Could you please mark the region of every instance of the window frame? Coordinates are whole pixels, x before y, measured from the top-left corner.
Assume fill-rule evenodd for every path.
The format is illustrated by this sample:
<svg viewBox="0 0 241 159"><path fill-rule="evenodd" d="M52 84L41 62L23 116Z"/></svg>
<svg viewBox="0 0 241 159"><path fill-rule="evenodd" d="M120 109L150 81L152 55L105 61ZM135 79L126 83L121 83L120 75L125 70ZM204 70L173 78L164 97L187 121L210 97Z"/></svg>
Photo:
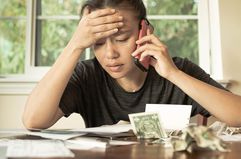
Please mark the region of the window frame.
<svg viewBox="0 0 241 159"><path fill-rule="evenodd" d="M58 20L62 19L65 20L78 20L80 19L79 16L75 15L61 16L41 16L43 15L37 16L37 0L27 0L27 3L29 3L27 13L28 18L28 22L29 22L27 26L28 26L27 31L28 33L27 38L28 36L27 49L28 50L26 54L25 65L26 74L28 75L30 74L41 78L45 73L47 73L50 68L49 66L35 66L35 62L37 54L36 49L36 21L39 20L47 20L51 19ZM86 58L89 58L90 56L90 48L86 49Z"/></svg>
<svg viewBox="0 0 241 159"><path fill-rule="evenodd" d="M15 21L19 21L23 20L26 21L26 28L27 26L27 12L26 10L26 15L25 16L23 15L17 16L19 15L4 16L0 16L0 20L4 20L2 21L6 20ZM10 75L0 74L0 81L1 83L1 78L5 78L9 76L19 76L20 75L21 77L22 74L23 73L15 75ZM26 35L27 33L27 27L26 29ZM24 67L24 72L25 70L25 65ZM24 53L25 55L26 57L26 53ZM26 3L26 8L27 6L27 5ZM27 1L25 2L27 3ZM25 45L26 47L26 44Z"/></svg>
<svg viewBox="0 0 241 159"><path fill-rule="evenodd" d="M159 15L147 15L150 20L172 19L176 20L189 19L197 19L198 23L198 27L199 59L199 66L204 69L208 73L210 73L213 78L222 80L223 78L222 72L223 72L222 68L221 45L220 34L219 11L219 4L218 0L201 0L197 1L198 5L198 15L167 15L163 16ZM26 37L26 43L25 66L25 71L23 75L14 75L0 76L0 92L13 92L6 89L2 89L2 87L5 83L5 86L11 84L19 84L23 83L25 84L29 82L32 86L33 83L37 83L50 68L46 66L35 66L35 58L36 52L35 48L36 32L36 18L46 18L42 16L37 17L36 12L37 6L37 0L26 0L27 12ZM79 20L79 16L53 16L49 18ZM90 57L90 49L87 49L87 58ZM30 92L30 90L26 90L22 92L25 94Z"/></svg>

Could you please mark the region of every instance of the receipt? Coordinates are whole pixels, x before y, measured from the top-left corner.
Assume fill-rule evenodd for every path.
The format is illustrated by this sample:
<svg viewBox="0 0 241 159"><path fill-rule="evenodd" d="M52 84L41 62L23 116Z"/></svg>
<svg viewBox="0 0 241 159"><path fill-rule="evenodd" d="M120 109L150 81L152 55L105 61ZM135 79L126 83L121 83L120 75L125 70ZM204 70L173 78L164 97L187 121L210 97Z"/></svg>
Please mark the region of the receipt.
<svg viewBox="0 0 241 159"><path fill-rule="evenodd" d="M40 157L38 158L45 157L43 158L52 157L74 157L74 155L70 150L66 148L63 142L59 140L9 140L8 142L7 157Z"/></svg>

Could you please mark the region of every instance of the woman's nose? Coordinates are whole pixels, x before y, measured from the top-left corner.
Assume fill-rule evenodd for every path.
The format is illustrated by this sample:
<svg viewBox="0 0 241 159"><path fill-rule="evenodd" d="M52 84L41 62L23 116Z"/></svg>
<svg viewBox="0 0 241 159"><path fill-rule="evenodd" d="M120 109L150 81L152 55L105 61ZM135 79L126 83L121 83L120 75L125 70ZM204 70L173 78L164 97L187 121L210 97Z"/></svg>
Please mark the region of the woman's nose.
<svg viewBox="0 0 241 159"><path fill-rule="evenodd" d="M107 44L106 47L106 57L109 59L114 59L119 57L119 55L118 50L117 50L115 45L109 40L107 40L106 43Z"/></svg>

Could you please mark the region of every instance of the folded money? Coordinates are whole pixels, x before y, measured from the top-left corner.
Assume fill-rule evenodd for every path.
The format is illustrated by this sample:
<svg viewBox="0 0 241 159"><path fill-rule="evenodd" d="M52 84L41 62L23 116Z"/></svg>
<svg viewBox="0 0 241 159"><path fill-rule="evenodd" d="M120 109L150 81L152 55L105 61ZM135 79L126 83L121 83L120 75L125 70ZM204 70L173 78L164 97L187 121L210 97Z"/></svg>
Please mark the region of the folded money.
<svg viewBox="0 0 241 159"><path fill-rule="evenodd" d="M231 127L229 126L225 123L218 121L215 122L211 125L208 127L211 128L215 131L217 135L230 135L241 134L241 127Z"/></svg>
<svg viewBox="0 0 241 159"><path fill-rule="evenodd" d="M182 132L179 136L173 137L172 137L171 141L175 152L176 151L183 151L188 150L186 151L191 152L196 148L202 148L206 149L215 150L223 152L226 152L230 150L227 147L226 143L216 136L215 132L211 129L205 126L189 125L186 129L182 130Z"/></svg>
<svg viewBox="0 0 241 159"><path fill-rule="evenodd" d="M142 112L144 113L139 113L129 114L129 118L133 129L133 131L138 138L146 139L155 138L167 138L167 135L161 123L158 113Z"/></svg>

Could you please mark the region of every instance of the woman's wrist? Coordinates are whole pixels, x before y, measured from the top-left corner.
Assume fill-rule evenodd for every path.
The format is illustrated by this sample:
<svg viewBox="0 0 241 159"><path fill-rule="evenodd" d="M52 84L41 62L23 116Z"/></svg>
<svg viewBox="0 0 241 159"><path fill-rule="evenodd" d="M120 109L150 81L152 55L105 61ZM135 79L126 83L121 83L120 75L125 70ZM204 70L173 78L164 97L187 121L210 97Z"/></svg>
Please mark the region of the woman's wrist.
<svg viewBox="0 0 241 159"><path fill-rule="evenodd" d="M182 71L178 69L173 69L175 70L170 71L167 77L165 78L168 80L173 83L175 83L175 82L182 72Z"/></svg>
<svg viewBox="0 0 241 159"><path fill-rule="evenodd" d="M82 47L76 46L76 45L71 43L70 41L67 46L66 46L64 50L65 50L71 54L76 54L80 55L84 52L85 48L80 48Z"/></svg>

